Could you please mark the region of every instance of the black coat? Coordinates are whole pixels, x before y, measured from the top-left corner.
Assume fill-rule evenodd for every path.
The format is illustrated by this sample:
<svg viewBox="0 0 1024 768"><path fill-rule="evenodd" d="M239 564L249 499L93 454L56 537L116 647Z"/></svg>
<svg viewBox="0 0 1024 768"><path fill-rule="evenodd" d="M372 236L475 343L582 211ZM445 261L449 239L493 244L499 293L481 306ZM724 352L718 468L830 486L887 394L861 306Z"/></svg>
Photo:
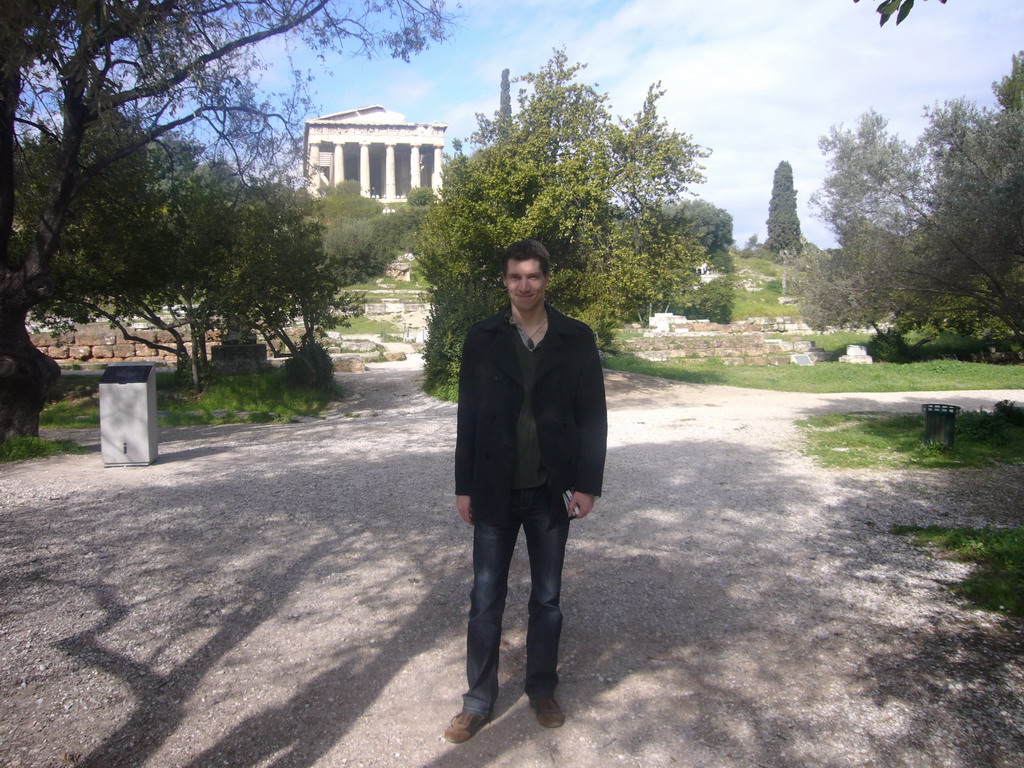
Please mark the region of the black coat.
<svg viewBox="0 0 1024 768"><path fill-rule="evenodd" d="M519 342L506 323L507 309L471 327L465 339L461 364L455 465L456 495L471 495L474 518L478 521L500 521L507 517L517 451L516 426L524 395L521 371L514 344ZM537 369L532 401L542 461L553 496L569 489L601 495L607 436L607 420L603 373L593 334L589 326L567 317L547 305L548 330L537 350Z"/></svg>

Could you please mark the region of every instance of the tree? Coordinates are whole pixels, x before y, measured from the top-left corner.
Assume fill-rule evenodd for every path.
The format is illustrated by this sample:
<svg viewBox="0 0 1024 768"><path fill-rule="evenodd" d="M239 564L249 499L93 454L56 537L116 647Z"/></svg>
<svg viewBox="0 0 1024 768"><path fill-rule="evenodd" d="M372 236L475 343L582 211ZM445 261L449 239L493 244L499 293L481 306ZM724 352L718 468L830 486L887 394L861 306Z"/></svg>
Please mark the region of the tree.
<svg viewBox="0 0 1024 768"><path fill-rule="evenodd" d="M38 416L50 387L59 374L58 366L33 347L24 324L29 311L54 293L51 264L73 208L91 182L117 162L175 130L189 129L204 136L212 152L232 158L239 170L247 175L270 168L270 150L282 149L281 133L276 131L300 105L301 88L277 100L260 95L258 84L262 68L255 46L274 37L291 36L320 49L372 51L385 50L403 58L444 37L449 22L439 0L389 0L348 3L341 0L184 0L180 2L111 3L104 0L15 0L4 5L0 37L0 440L38 433ZM16 184L16 155L28 139L47 143L51 151L44 196L38 209L21 205ZM82 152L88 137L102 135L101 149L87 158Z"/></svg>
<svg viewBox="0 0 1024 768"><path fill-rule="evenodd" d="M999 82L993 83L993 91L1002 108L1008 110L1013 109L1018 111L1024 109L1024 50L1012 57L1011 72L1002 78Z"/></svg>
<svg viewBox="0 0 1024 768"><path fill-rule="evenodd" d="M354 310L350 297L340 293L339 271L324 251L322 226L314 215L316 202L307 193L275 184L242 187L223 166L190 166L190 149L184 146L172 158L155 149L138 153L117 166L119 173L102 175L67 227L53 271L59 297L39 306L50 326L60 327L63 321L84 322L102 319L119 328L126 339L177 355L179 372L190 379L194 390L201 391L209 374L206 334L215 330L235 332L261 331L267 341L297 353L298 347L285 330L297 319L305 326L300 344L313 342L318 332ZM131 321L140 317L175 339L170 345L131 328ZM186 329L192 341L186 345Z"/></svg>
<svg viewBox="0 0 1024 768"><path fill-rule="evenodd" d="M564 52L557 52L543 69L520 79L528 86L520 93L519 108L505 127L480 115L472 141L479 148L470 157L458 152L446 165L445 185L424 226L422 268L433 289L434 311L425 358L430 385L445 386L458 371L458 350L467 326L502 301L498 255L511 242L528 236L541 240L552 254L554 269L547 292L554 304L589 321L599 331L616 317L647 311L650 304L667 302L695 277L693 268L704 257L697 243L674 230L662 209L665 202L702 178L698 160L706 154L686 137L672 130L657 116L656 105L661 90L653 86L640 112L631 118L615 121L606 108L606 96L576 79L583 66L568 64Z"/></svg>
<svg viewBox="0 0 1024 768"><path fill-rule="evenodd" d="M893 14L897 15L896 24L898 25L909 15L915 4L915 0L883 0L876 9L877 12L880 16L879 23L883 27ZM939 2L945 4L947 0L939 0ZM860 0L854 0L855 3Z"/></svg>
<svg viewBox="0 0 1024 768"><path fill-rule="evenodd" d="M510 120L512 115L511 106L511 100L509 74L510 70L507 68L501 72L501 84L499 114L504 120Z"/></svg>
<svg viewBox="0 0 1024 768"><path fill-rule="evenodd" d="M666 206L666 212L673 217L682 231L695 237L707 252L709 262L717 271L728 273L734 271L730 250L735 243L733 235L733 218L729 212L703 199L688 199Z"/></svg>
<svg viewBox="0 0 1024 768"><path fill-rule="evenodd" d="M797 210L796 192L793 185L793 173L791 165L786 161L781 161L774 172L772 195L770 199L767 223L767 237L765 248L777 256L783 265L783 279L782 289L785 295L787 288L788 267L791 259L799 255L802 247L801 231Z"/></svg>
<svg viewBox="0 0 1024 768"><path fill-rule="evenodd" d="M302 365L311 366L309 356L301 353L320 341L323 331L360 310L358 296L341 291L344 284L334 258L324 250L323 226L314 215L314 201L303 191L275 184L246 189L240 202L238 237L223 277L221 316L242 328L259 330L268 342L287 349ZM288 331L296 320L302 323L302 334L296 342Z"/></svg>
<svg viewBox="0 0 1024 768"><path fill-rule="evenodd" d="M832 254L809 280L812 286L804 307L814 305L818 323L830 321L894 322L901 327L923 327L1010 335L1024 344L1024 112L1015 110L987 111L965 101L953 101L927 111L929 127L913 146L887 133L885 120L873 112L863 115L855 131L835 127L820 143L829 160L830 174L813 201L840 241L841 252Z"/></svg>

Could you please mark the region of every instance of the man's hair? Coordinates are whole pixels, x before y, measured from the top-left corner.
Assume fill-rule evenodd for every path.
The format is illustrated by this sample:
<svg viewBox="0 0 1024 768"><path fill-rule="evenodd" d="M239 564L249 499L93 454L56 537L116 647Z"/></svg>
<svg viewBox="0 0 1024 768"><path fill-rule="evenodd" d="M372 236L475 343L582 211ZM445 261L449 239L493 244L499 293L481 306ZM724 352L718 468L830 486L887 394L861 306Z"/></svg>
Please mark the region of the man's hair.
<svg viewBox="0 0 1024 768"><path fill-rule="evenodd" d="M539 262L542 273L547 277L550 272L550 256L544 245L535 239L524 239L510 244L503 253L501 264L501 275L507 275L509 260L518 262L535 259Z"/></svg>

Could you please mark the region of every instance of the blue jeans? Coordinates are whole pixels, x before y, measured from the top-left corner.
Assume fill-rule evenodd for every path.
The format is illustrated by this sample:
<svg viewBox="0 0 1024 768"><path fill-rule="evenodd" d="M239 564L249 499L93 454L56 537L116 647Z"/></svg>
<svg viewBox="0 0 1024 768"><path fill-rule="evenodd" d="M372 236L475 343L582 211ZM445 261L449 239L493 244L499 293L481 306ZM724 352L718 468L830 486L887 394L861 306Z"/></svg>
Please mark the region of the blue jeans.
<svg viewBox="0 0 1024 768"><path fill-rule="evenodd" d="M512 491L512 506L507 524L477 523L474 527L473 565L474 575L467 635L467 673L469 689L463 698L463 711L485 716L490 714L498 693L498 672L502 617L506 601L508 573L520 526L525 530L531 574L531 592L528 606L527 661L525 692L532 699L552 695L558 682L557 660L562 621L560 605L561 576L569 527L568 516L551 515L552 496L549 488L543 487Z"/></svg>

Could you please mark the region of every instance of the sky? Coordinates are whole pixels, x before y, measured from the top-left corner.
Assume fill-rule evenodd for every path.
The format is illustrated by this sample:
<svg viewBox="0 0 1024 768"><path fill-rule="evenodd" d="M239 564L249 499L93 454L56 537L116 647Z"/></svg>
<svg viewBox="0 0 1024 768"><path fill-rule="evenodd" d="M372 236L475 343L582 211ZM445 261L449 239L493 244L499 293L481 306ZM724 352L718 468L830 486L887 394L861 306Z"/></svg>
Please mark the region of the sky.
<svg viewBox="0 0 1024 768"><path fill-rule="evenodd" d="M835 245L834 236L808 205L811 194L820 188L828 170L817 141L835 125L854 126L859 116L872 108L888 119L890 130L913 142L925 126L924 107L963 97L983 106L995 106L991 85L1009 72L1012 55L1024 49L1024 0L919 0L908 18L897 27L893 18L880 29L874 0L674 0L465 0L448 6L455 17L450 39L405 62L390 59L334 58L314 65L314 93L320 115L377 104L406 116L410 122L447 122L446 140L467 139L476 127L476 113L493 114L498 107L501 71L508 67L512 78L541 69L556 49L565 49L569 61L588 65L579 78L608 94L611 113L625 117L639 112L650 84L660 82L665 91L658 110L669 126L713 153L704 161L706 181L688 191L730 212L738 247L755 234L763 241L775 167L784 159L792 165L803 234L821 248ZM519 86L512 80L513 108Z"/></svg>

